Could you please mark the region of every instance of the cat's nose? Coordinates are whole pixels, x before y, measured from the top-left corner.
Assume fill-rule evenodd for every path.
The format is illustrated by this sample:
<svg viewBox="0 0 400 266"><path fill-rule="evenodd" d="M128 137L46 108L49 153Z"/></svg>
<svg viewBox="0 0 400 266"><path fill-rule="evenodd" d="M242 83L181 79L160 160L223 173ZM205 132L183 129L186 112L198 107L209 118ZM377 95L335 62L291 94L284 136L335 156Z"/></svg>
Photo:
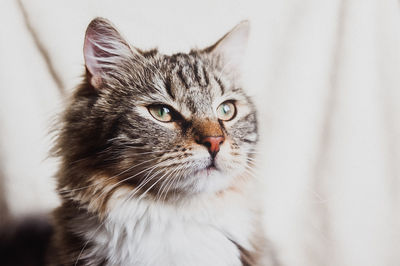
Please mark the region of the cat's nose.
<svg viewBox="0 0 400 266"><path fill-rule="evenodd" d="M200 142L205 146L207 147L210 154L213 158L214 158L219 151L220 150L220 146L224 141L225 140L224 136L210 136L206 137L203 137Z"/></svg>

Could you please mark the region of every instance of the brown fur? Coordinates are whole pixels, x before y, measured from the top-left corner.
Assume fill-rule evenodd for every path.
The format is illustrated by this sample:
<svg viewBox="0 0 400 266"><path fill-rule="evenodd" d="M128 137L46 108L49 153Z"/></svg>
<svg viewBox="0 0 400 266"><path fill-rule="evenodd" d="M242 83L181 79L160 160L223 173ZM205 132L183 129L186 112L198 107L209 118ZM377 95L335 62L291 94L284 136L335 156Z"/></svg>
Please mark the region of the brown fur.
<svg viewBox="0 0 400 266"><path fill-rule="evenodd" d="M236 74L231 71L225 71L224 57L214 53L215 49L223 44L229 33L211 47L201 50L193 50L188 54L163 55L156 50L143 51L129 46L109 22L103 19L96 19L89 25L85 40L86 72L82 83L71 97L69 105L61 119L56 153L61 159L61 166L57 177L58 189L62 204L54 213L54 233L51 248L48 253L48 265L101 265L107 263L107 258L91 255L90 250L94 244L85 234L89 229L98 227L109 213L110 201L118 190L125 189L155 200L164 197L165 201L178 201L193 197L203 192L196 190L199 180L186 181L197 173L189 166L196 164L190 159L201 145L198 140L206 136L224 136L224 144L231 149L230 154L234 156L230 166L233 170L238 167L250 167L258 137L255 106L243 90ZM264 249L262 232L259 221L254 222L253 251L245 250L238 244L243 265L258 265ZM242 115L228 123L217 119L212 107L215 99L223 96L231 100L241 109ZM147 107L156 104L168 105L174 117L171 126L156 121L143 115ZM238 176L233 185L225 190L217 191L218 197L224 197L225 193L241 193L243 188L240 184L249 181L251 177Z"/></svg>

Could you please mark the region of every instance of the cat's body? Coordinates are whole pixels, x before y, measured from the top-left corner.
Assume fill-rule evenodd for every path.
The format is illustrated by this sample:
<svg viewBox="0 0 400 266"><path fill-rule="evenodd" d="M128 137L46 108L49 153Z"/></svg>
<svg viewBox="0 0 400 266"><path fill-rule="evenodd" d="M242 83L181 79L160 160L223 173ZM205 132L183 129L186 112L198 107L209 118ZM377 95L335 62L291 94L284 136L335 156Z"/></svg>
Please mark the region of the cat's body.
<svg viewBox="0 0 400 266"><path fill-rule="evenodd" d="M63 117L57 149L62 162L57 182L63 205L55 211L54 236L48 254L49 265L81 265L198 266L273 265L273 260L265 241L261 224L261 215L255 193L257 184L249 168L252 164L257 140L257 126L254 106L243 91L238 78L240 59L248 33L248 24L242 23L214 45L204 50L193 50L188 54L162 55L155 50L143 52L128 45L111 25L103 19L96 19L89 26L86 34L84 51L87 71L84 82L76 91Z"/></svg>

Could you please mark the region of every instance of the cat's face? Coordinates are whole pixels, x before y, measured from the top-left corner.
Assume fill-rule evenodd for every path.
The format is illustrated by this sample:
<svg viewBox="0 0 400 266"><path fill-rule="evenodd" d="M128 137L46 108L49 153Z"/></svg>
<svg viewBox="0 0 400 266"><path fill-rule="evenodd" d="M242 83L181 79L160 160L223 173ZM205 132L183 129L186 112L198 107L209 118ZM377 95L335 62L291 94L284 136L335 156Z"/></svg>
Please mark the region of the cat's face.
<svg viewBox="0 0 400 266"><path fill-rule="evenodd" d="M244 176L251 162L257 138L257 127L255 110L253 105L242 89L238 78L240 59L247 37L248 27L246 23L240 25L213 46L204 50L194 50L187 54L163 55L156 51L142 52L129 46L106 20L96 19L88 27L84 48L87 71L87 83L82 86L75 95L71 105L65 116L65 122L60 146L69 162L83 161L86 168L103 178L89 178L83 182L66 185L70 189L77 186L90 186L99 180L112 191L121 186L132 189L132 196L148 194L160 198L165 198L174 195L190 195L206 192L217 192L228 188L238 178Z"/></svg>

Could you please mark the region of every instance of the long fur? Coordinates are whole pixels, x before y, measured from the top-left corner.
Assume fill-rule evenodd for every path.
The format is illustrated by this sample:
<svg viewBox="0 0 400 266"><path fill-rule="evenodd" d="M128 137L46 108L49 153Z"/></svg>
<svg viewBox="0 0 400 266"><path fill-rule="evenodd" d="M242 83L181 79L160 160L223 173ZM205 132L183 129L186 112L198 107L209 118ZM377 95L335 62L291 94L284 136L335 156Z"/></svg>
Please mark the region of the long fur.
<svg viewBox="0 0 400 266"><path fill-rule="evenodd" d="M223 51L241 51L230 46L245 45L248 24L239 26L212 46L203 50L193 50L187 54L163 55L156 50L144 51L129 46L111 24L103 19L95 19L88 27L85 44L86 73L83 82L72 97L70 104L63 116L56 150L62 161L58 177L58 189L63 205L54 212L55 231L48 257L49 265L172 265L176 266L205 265L274 265L273 256L264 238L261 223L261 213L255 195L256 180L252 173L258 135L255 107L243 90L237 74L240 67L235 53L232 63ZM223 134L224 140L214 160L210 155L206 146L199 143L198 139L216 132ZM158 121L148 112L148 107L155 104L167 106L173 110L176 120L168 123ZM216 118L217 106L227 101L233 102L236 107L236 116L230 121L223 121Z"/></svg>

